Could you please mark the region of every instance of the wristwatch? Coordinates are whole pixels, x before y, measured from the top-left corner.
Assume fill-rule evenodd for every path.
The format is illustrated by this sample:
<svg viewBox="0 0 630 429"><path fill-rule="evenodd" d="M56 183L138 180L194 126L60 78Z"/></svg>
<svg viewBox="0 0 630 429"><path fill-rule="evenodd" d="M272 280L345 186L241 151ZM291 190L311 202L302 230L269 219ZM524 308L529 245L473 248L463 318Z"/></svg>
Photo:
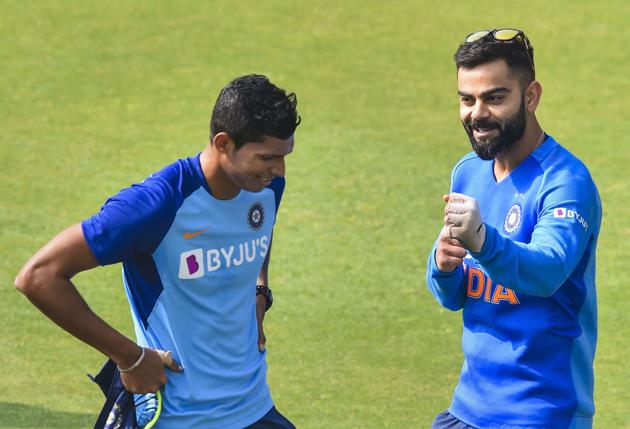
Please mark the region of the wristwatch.
<svg viewBox="0 0 630 429"><path fill-rule="evenodd" d="M273 297L271 289L268 286L264 285L257 285L256 288L256 296L260 294L264 295L266 299L266 304L265 311L269 310L271 307L273 303Z"/></svg>

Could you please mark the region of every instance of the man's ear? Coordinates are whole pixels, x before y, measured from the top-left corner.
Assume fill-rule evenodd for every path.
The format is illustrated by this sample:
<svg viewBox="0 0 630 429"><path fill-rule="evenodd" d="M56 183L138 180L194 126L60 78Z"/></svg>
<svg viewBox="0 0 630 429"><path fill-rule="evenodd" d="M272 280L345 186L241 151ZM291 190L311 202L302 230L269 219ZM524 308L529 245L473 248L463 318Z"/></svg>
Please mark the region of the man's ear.
<svg viewBox="0 0 630 429"><path fill-rule="evenodd" d="M219 153L229 154L235 149L235 145L234 141L230 138L228 134L224 132L221 132L216 134L212 140L212 144Z"/></svg>
<svg viewBox="0 0 630 429"><path fill-rule="evenodd" d="M536 110L541 98L542 94L542 86L539 81L533 80L528 86L525 91L525 104L526 110L530 113L534 113Z"/></svg>

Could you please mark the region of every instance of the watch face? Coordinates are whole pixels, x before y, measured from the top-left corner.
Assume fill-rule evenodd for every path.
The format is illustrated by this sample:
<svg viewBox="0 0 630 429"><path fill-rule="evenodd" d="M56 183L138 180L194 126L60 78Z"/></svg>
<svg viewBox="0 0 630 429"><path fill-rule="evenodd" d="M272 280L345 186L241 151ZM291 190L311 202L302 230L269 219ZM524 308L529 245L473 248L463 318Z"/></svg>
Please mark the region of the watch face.
<svg viewBox="0 0 630 429"><path fill-rule="evenodd" d="M256 287L256 295L264 295L267 301L266 310L268 310L271 306L273 302L273 297L271 289L266 286L262 286L260 285Z"/></svg>

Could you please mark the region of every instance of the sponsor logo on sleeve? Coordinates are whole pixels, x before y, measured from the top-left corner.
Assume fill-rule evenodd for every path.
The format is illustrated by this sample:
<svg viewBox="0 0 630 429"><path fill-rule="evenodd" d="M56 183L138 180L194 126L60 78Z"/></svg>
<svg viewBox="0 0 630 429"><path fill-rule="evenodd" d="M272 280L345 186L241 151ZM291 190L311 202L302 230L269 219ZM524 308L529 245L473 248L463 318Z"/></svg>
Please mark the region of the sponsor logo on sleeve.
<svg viewBox="0 0 630 429"><path fill-rule="evenodd" d="M582 226L584 230L588 230L588 222L584 218L577 210L564 208L555 208L553 211L553 217L555 218L570 219L574 219Z"/></svg>
<svg viewBox="0 0 630 429"><path fill-rule="evenodd" d="M566 218L567 214L567 212L566 208L555 208L553 214L554 212L554 218Z"/></svg>

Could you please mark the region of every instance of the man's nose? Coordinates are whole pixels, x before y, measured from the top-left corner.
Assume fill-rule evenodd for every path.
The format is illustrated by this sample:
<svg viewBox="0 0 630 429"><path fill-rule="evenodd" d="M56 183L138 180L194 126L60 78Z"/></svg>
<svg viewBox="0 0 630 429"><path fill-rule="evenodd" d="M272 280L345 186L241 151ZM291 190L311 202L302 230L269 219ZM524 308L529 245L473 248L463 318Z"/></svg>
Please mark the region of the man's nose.
<svg viewBox="0 0 630 429"><path fill-rule="evenodd" d="M281 158L273 167L271 171L274 176L284 176L285 174L285 163L284 158Z"/></svg>
<svg viewBox="0 0 630 429"><path fill-rule="evenodd" d="M488 109L486 104L481 101L477 101L473 107L471 113L471 119L476 120L478 120L486 118L490 116L489 109Z"/></svg>

